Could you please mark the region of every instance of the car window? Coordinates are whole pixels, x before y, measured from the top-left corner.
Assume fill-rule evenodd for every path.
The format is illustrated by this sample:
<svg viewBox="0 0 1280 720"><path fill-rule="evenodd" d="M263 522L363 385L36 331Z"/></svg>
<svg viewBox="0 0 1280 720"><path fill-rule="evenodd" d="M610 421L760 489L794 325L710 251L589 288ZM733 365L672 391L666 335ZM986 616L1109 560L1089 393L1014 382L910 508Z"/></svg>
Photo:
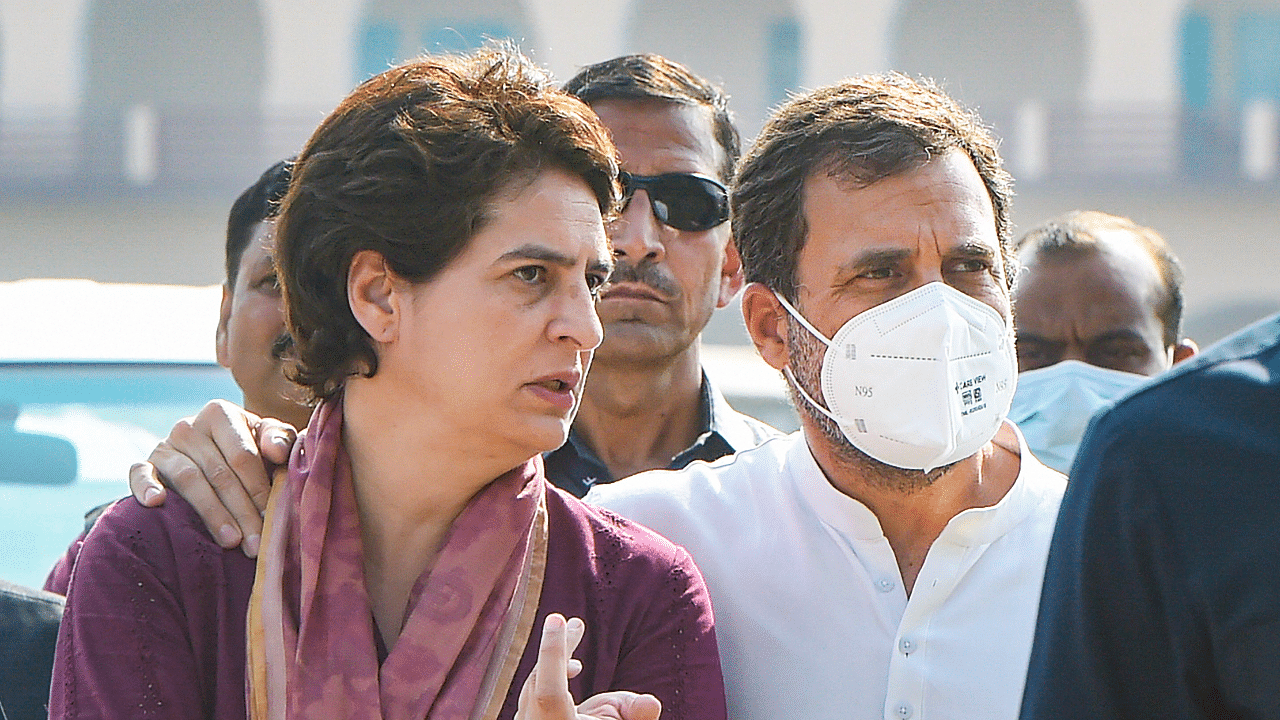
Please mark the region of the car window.
<svg viewBox="0 0 1280 720"><path fill-rule="evenodd" d="M194 414L209 399L222 398L240 402L240 393L227 370L211 363L0 363L0 578L38 588L52 565L83 528L86 511L127 494L127 473L131 464L145 459L178 419Z"/></svg>

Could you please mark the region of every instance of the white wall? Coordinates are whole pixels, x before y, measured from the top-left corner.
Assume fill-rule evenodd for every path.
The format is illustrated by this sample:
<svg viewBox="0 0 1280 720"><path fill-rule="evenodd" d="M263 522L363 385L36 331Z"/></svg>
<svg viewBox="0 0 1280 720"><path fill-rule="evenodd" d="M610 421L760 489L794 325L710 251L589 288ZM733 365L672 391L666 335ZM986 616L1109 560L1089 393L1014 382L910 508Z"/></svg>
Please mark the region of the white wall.
<svg viewBox="0 0 1280 720"><path fill-rule="evenodd" d="M620 55L623 51L623 29L627 8L627 0L599 0L595 2L566 2L562 0L526 0L530 16L542 45L539 59L562 81L571 77L584 66Z"/></svg>
<svg viewBox="0 0 1280 720"><path fill-rule="evenodd" d="M38 116L56 113L74 113L80 102L82 86L82 29L89 0L0 0L0 30L3 34L3 55L0 59L0 107L5 113L20 116Z"/></svg>
<svg viewBox="0 0 1280 720"><path fill-rule="evenodd" d="M328 112L352 89L354 79L356 32L363 0L261 0L267 42L264 105L268 112Z"/></svg>
<svg viewBox="0 0 1280 720"><path fill-rule="evenodd" d="M832 83L851 75L889 71L889 33L897 4L896 0L863 0L851 3L846 0L796 0L798 11L804 23L808 43L804 83L808 88Z"/></svg>
<svg viewBox="0 0 1280 720"><path fill-rule="evenodd" d="M1179 99L1177 70L1180 22L1186 0L1077 0L1087 24L1087 37L1090 47L1083 101L1101 107L1135 105L1172 107Z"/></svg>

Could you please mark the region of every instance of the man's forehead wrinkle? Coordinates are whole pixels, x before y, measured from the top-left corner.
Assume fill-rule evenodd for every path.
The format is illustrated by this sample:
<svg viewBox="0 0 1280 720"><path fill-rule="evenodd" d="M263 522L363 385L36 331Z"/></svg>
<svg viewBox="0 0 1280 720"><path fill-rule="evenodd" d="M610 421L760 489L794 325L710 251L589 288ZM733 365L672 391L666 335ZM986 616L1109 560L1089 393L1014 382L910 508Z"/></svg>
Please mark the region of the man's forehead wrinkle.
<svg viewBox="0 0 1280 720"><path fill-rule="evenodd" d="M648 146L642 149L619 145L620 164L623 169L638 175L657 175L669 172L696 172L718 177L716 160L714 156L683 147L677 149L669 146L660 147ZM638 157L642 151L645 157Z"/></svg>
<svg viewBox="0 0 1280 720"><path fill-rule="evenodd" d="M1095 343L1120 340L1129 341L1143 341L1144 339L1141 333L1130 326L1109 329L1096 334L1089 339Z"/></svg>
<svg viewBox="0 0 1280 720"><path fill-rule="evenodd" d="M1077 288L1087 283L1091 300L1096 303L1106 299L1123 299L1144 300L1163 296L1164 286L1153 261L1140 251L1130 253L1100 244L1078 252L1062 253L1040 252L1028 259L1026 275L1030 279L1052 278L1062 276L1074 279ZM1085 274L1091 266L1095 272Z"/></svg>
<svg viewBox="0 0 1280 720"><path fill-rule="evenodd" d="M1019 327L1016 327L1017 342L1025 344L1032 343L1049 346L1056 346L1064 344L1063 341L1051 338L1042 334Z"/></svg>
<svg viewBox="0 0 1280 720"><path fill-rule="evenodd" d="M1043 286L1026 284L1019 287L1014 300L1020 312L1019 321L1022 328L1042 336L1083 340L1121 328L1132 328L1135 321L1158 320L1121 287L1097 285L1082 288L1078 283L1067 286L1052 284Z"/></svg>
<svg viewBox="0 0 1280 720"><path fill-rule="evenodd" d="M1127 325L1119 326L1105 326L1099 329L1077 319L1060 319L1047 327L1038 327L1034 330L1018 332L1018 341L1025 343L1035 342L1048 346L1063 346L1069 343L1081 345L1096 345L1113 341L1141 342L1145 340L1142 333Z"/></svg>

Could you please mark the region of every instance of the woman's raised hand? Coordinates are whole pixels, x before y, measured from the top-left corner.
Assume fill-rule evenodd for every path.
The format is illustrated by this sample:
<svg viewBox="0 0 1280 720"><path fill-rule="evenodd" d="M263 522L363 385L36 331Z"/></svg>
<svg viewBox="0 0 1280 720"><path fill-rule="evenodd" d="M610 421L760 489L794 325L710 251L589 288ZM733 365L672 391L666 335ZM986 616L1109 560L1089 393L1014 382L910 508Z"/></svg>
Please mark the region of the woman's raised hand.
<svg viewBox="0 0 1280 720"><path fill-rule="evenodd" d="M544 623L537 664L522 688L516 716L517 720L657 720L661 712L661 704L654 696L626 691L614 691L596 694L576 707L568 688L568 679L577 675L582 669L581 662L570 657L582 638L585 628L582 620L575 617L566 621L562 614L549 614Z"/></svg>

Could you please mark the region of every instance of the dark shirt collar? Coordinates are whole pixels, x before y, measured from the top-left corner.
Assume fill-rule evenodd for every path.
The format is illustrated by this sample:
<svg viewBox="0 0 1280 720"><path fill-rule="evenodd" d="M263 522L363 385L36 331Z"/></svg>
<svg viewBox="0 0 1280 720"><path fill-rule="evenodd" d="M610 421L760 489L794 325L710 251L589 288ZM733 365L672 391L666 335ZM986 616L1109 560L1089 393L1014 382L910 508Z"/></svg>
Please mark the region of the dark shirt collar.
<svg viewBox="0 0 1280 720"><path fill-rule="evenodd" d="M713 388L704 372L702 378L699 399L699 434L694 443L673 458L667 469L679 469L696 460L711 461L733 453L738 449L726 437L746 436L734 426L741 423L740 416L733 411L720 393ZM615 480L604 463L577 432L575 427L571 429L568 439L559 449L543 454L547 479L555 485L579 497L583 497L593 485L610 483ZM754 439L747 439L743 446L754 445Z"/></svg>

